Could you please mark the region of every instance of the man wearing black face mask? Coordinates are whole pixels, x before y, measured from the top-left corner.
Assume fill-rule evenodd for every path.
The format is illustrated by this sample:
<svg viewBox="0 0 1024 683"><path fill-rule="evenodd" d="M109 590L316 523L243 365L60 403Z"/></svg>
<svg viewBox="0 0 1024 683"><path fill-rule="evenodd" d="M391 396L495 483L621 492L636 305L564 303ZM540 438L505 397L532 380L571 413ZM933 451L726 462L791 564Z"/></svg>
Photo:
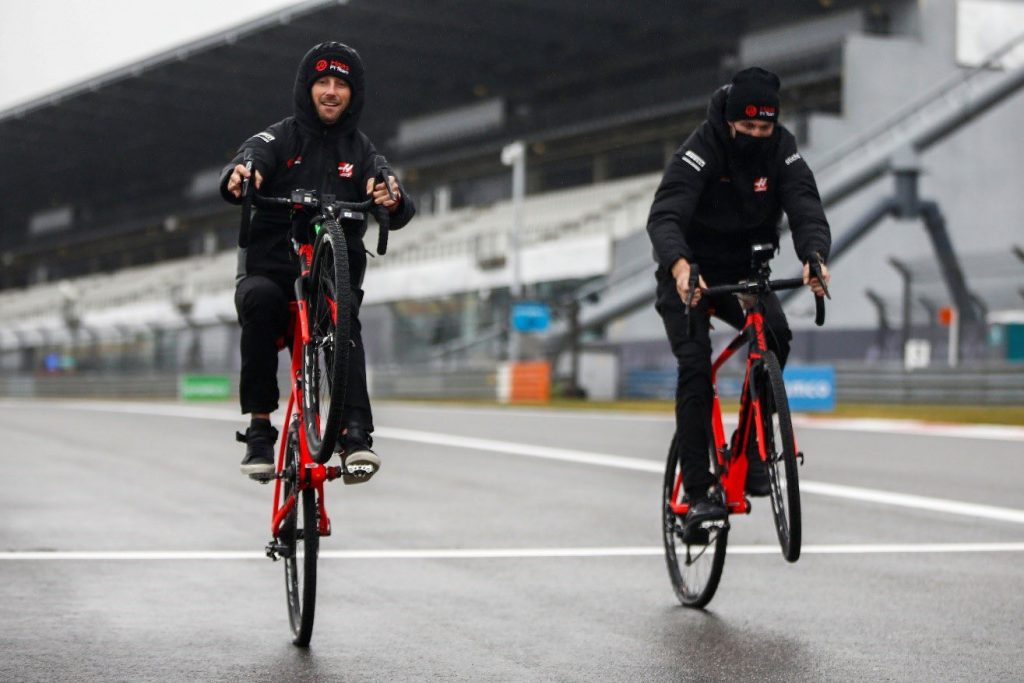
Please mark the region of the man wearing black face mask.
<svg viewBox="0 0 1024 683"><path fill-rule="evenodd" d="M700 264L700 286L734 283L749 276L751 245L761 243L779 244L779 223L783 210L788 217L797 255L804 264L804 280L818 297L824 293L818 280L810 278L807 261L817 254L826 261L832 239L812 172L797 151L794 136L778 123L780 81L775 74L756 67L737 72L731 83L713 93L706 120L673 155L654 198L647 226L656 259L657 303L678 367L676 399L676 436L673 445L683 460L683 481L690 505L686 526L727 515L720 501L707 492L716 483L709 469L706 437L712 409L710 322L707 315L695 315L695 335L690 337L683 313L689 291L690 263ZM792 336L777 296L764 297L768 343L784 366ZM701 290L695 290L692 303L739 329L745 315L734 296L701 301ZM747 492L751 495L768 495L767 479L762 463L755 462L748 473ZM827 284L829 278L826 266L821 269Z"/></svg>

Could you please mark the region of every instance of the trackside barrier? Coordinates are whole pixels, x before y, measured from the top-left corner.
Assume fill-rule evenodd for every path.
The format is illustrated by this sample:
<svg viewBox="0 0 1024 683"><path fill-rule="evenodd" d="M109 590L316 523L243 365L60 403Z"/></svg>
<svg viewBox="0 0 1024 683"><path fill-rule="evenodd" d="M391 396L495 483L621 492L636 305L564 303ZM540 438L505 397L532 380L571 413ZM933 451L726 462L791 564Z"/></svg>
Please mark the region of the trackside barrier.
<svg viewBox="0 0 1024 683"><path fill-rule="evenodd" d="M816 366L792 366L785 369L783 378L790 407L793 411L806 412L829 412L835 410L836 400L836 386L835 371L832 366L824 365Z"/></svg>
<svg viewBox="0 0 1024 683"><path fill-rule="evenodd" d="M498 400L503 403L530 402L549 402L551 395L551 365L545 361L532 361L530 362L515 362L503 363L498 366L496 382L497 396Z"/></svg>
<svg viewBox="0 0 1024 683"><path fill-rule="evenodd" d="M883 364L835 363L835 402L987 405L1024 405L1024 363L994 363L984 367L934 368L905 371L901 363ZM500 371L493 363L471 368L448 368L397 366L376 368L372 375L371 396L376 399L429 399L528 400L545 401L550 395L551 371L547 370L547 382L534 382L535 399L526 399L522 391L512 392L512 369ZM0 378L0 398L111 398L172 399L179 396L180 378L178 373L129 373L108 372L44 375L1 373ZM628 370L621 375L620 394L623 398L659 398L671 400L675 395L676 368L650 368L642 370ZM732 401L740 392L740 376L723 373L719 378L719 395ZM813 382L796 389L788 388L791 405L800 393L818 399L827 397L824 384ZM227 373L231 380L231 396L238 395L235 374ZM288 376L279 379L279 386L287 386ZM516 385L524 384L521 376Z"/></svg>
<svg viewBox="0 0 1024 683"><path fill-rule="evenodd" d="M179 399L192 401L199 400L225 400L231 397L233 388L231 378L226 375L192 374L182 374L179 379Z"/></svg>

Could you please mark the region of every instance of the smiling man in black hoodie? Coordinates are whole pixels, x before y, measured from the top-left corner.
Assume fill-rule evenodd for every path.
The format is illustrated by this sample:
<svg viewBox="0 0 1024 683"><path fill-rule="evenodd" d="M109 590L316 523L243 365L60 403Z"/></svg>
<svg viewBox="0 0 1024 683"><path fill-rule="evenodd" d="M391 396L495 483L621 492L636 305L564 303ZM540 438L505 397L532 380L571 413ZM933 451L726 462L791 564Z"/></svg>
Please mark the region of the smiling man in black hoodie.
<svg viewBox="0 0 1024 683"><path fill-rule="evenodd" d="M832 239L812 172L797 151L794 136L778 122L780 81L774 73L755 67L741 71L711 97L706 120L673 155L654 198L647 226L657 262L657 310L662 318L679 369L676 396L676 437L672 446L682 458L684 488L691 503L686 525L727 515L719 499L708 494L715 481L709 469L707 435L712 406L710 323L707 315L695 315L695 336L689 337L684 312L689 291L690 263L700 264L700 286L734 283L750 275L751 245L761 243L779 244L779 224L783 210L788 218L797 255L804 264L804 280L817 296L825 294L819 282L809 277L808 260L818 255L826 261ZM764 297L769 344L784 365L792 336L777 296ZM734 296L715 297L713 301L702 300L699 288L694 293L692 305L705 313L712 308L715 315L736 328L742 326L744 313ZM767 495L765 471L752 462L746 488L751 495ZM828 283L828 272L823 263L822 275Z"/></svg>
<svg viewBox="0 0 1024 683"><path fill-rule="evenodd" d="M414 216L415 206L392 175L389 180L395 199L391 199L383 182L374 183L378 166L385 162L369 139L357 128L364 102L365 86L363 65L357 51L340 42L316 44L301 60L294 85L294 114L246 140L222 173L220 187L225 200L238 204L243 179L250 175L241 162L246 151L252 152L256 187L267 196L287 196L294 189L313 189L345 201L360 201L370 195L391 213L390 229L402 228ZM273 473L276 432L268 417L278 407L279 393L276 379L278 340L288 336L289 301L294 299L293 281L296 275L296 258L290 242L292 219L287 210L257 210L253 218L248 248L240 250L235 303L242 329L240 395L242 413L251 413L251 425L239 439L248 445L240 470L247 475ZM346 234L354 305L349 380L342 423L344 430L338 446L347 467L358 466L372 476L381 462L371 449L373 422L367 387L365 361L358 310L363 295L362 284L367 255L362 241L366 223L358 234Z"/></svg>

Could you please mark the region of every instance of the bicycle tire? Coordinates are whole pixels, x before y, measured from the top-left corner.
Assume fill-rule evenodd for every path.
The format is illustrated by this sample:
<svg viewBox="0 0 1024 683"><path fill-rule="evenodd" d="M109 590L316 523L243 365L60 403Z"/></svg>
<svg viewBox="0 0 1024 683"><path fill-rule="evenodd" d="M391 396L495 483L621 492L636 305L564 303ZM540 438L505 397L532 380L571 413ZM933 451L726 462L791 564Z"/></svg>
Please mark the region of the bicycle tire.
<svg viewBox="0 0 1024 683"><path fill-rule="evenodd" d="M287 603L294 644L303 647L308 646L312 636L315 611L318 554L319 546L318 513L315 490L307 487L300 492L301 504L302 526L298 525L300 501L296 500L295 505L281 524L279 540L286 548L284 566ZM298 466L298 434L290 430L285 465L286 475L283 488L283 500L287 500L297 486Z"/></svg>
<svg viewBox="0 0 1024 683"><path fill-rule="evenodd" d="M330 459L339 434L347 384L351 329L352 300L347 249L344 232L337 221L331 220L323 223L315 245L306 293L310 340L303 350L303 419L307 442L311 456L317 463L325 463Z"/></svg>
<svg viewBox="0 0 1024 683"><path fill-rule="evenodd" d="M675 513L671 505L676 479L680 472L681 463L673 443L668 456L663 484L662 509L663 539L667 568L675 594L683 606L694 608L703 608L710 602L718 588L723 571L728 539L728 526L709 531L706 543L687 543L683 536L683 519Z"/></svg>
<svg viewBox="0 0 1024 683"><path fill-rule="evenodd" d="M767 458L766 467L771 489L770 498L775 526L783 556L790 562L798 561L800 555L802 529L798 474L794 433L781 370L777 359L773 352L767 351L764 356L757 380L756 392L760 399L762 428L766 438L765 450Z"/></svg>

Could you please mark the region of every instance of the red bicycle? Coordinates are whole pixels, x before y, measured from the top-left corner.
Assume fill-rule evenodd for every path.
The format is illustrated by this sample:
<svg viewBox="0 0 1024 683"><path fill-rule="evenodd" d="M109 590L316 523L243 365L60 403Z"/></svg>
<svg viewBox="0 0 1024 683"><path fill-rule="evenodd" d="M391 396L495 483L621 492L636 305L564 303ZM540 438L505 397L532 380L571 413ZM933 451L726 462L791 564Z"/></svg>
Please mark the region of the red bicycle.
<svg viewBox="0 0 1024 683"><path fill-rule="evenodd" d="M264 483L275 482L271 526L272 539L266 547L266 555L273 560L283 559L289 619L296 646L307 646L312 636L316 598L317 565L320 537L331 535L331 522L325 505L324 482L342 478L350 480L361 475L337 466L327 466L339 434L348 376L352 302L344 224L360 230L370 210L379 224L378 254L386 253L389 218L387 210L375 205L372 198L357 203L340 201L313 191L295 190L286 198L256 195L247 178L242 187L243 203L239 246L247 246L252 206L290 209L294 212L312 212L305 235L293 235L293 245L299 257L299 274L295 281L295 301L291 302L291 391L285 416L275 474L265 476L251 475ZM377 175L392 192L387 178L391 170L379 164Z"/></svg>
<svg viewBox="0 0 1024 683"><path fill-rule="evenodd" d="M771 245L753 245L752 254L753 278L740 284L709 287L703 290L705 296L739 294L746 310L743 328L712 364L713 406L708 450L712 471L718 482L717 490L730 516L750 512L751 504L744 491L750 458L757 457L765 464L770 485L770 499L774 521L783 556L790 562L798 561L801 548L801 515L797 464L805 458L797 447L780 366L775 354L767 346L763 304L760 297L772 291L799 288L804 284L801 278L771 280L768 264L774 249ZM682 605L698 608L705 606L715 594L723 571L730 524L728 519L707 521L698 528L687 530L683 523L689 507L683 488L681 460L673 447L669 453L663 485L663 535L668 570L676 594ZM717 387L717 371L745 344L747 348L746 367L741 395L738 426L730 445L726 439ZM691 268L690 285L691 299L686 302L691 337L693 333L693 314L689 313L692 293L698 285L699 272L695 263ZM824 301L815 295L817 326L824 324ZM810 261L811 276L824 284L819 261Z"/></svg>

